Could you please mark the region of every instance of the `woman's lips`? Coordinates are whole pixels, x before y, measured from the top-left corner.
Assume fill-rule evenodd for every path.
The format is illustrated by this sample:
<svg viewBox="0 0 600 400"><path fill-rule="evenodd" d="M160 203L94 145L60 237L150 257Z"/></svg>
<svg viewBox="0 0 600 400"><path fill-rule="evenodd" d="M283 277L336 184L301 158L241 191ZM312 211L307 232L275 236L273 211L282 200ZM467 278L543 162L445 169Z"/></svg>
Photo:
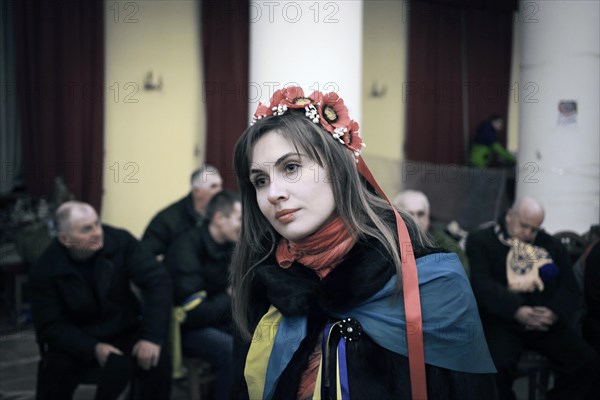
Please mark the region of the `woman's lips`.
<svg viewBox="0 0 600 400"><path fill-rule="evenodd" d="M281 223L288 223L294 220L295 218L295 213L300 209L285 209L275 213L275 218Z"/></svg>

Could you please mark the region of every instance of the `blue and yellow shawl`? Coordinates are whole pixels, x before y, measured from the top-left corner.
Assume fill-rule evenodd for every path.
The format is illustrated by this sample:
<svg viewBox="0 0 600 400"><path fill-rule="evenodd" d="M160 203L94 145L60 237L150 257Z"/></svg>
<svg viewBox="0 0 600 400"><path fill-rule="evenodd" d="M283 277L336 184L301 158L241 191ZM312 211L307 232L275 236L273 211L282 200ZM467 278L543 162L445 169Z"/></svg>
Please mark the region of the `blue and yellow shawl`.
<svg viewBox="0 0 600 400"><path fill-rule="evenodd" d="M423 329L426 363L443 368L468 373L496 373L495 368L488 349L471 286L455 253L439 253L418 258L417 265L423 320ZM246 361L245 376L250 399L271 399L280 376L307 333L307 316L284 316L272 305L256 327ZM379 345L400 355L407 356L407 336L412 330L406 326L402 296L394 296L397 276L393 276L381 290L365 301L353 307L331 313L332 319L340 320L349 317L359 321L364 333ZM337 369L338 373L338 397L347 399L347 383L345 373L345 342L342 338L338 347ZM329 324L324 333L324 350L333 324ZM314 399L320 398L318 381Z"/></svg>

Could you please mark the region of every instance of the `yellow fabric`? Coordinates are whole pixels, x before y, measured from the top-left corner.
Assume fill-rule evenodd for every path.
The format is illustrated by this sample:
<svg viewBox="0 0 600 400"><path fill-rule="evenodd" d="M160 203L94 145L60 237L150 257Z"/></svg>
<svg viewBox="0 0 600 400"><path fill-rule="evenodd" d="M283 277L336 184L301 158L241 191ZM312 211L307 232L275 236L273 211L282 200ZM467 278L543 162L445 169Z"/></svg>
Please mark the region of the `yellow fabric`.
<svg viewBox="0 0 600 400"><path fill-rule="evenodd" d="M271 354L275 339L275 335L282 315L272 304L269 309L259 322L254 332L252 342L248 352L244 373L250 399L257 400L264 398L264 389L268 364L264 362L264 354Z"/></svg>
<svg viewBox="0 0 600 400"><path fill-rule="evenodd" d="M336 396L338 399L342 399L341 383L340 374L339 360L340 358L339 350L340 349L336 350L337 357L336 358Z"/></svg>
<svg viewBox="0 0 600 400"><path fill-rule="evenodd" d="M319 365L317 377L314 393L312 399L313 400L321 400L321 389L323 361L323 356L322 354L321 359Z"/></svg>
<svg viewBox="0 0 600 400"><path fill-rule="evenodd" d="M517 240L513 240L511 244L511 248L507 255L506 261L506 265L508 286L511 291L518 292L523 292L544 291L544 285L539 275L539 269L545 265L553 262L548 253L545 249Z"/></svg>
<svg viewBox="0 0 600 400"><path fill-rule="evenodd" d="M182 359L181 343L180 324L178 314L179 311L182 311L180 307L176 307L172 309L172 314L170 328L170 340L172 348L172 378L177 379L182 378L184 374ZM185 313L183 317L185 318Z"/></svg>
<svg viewBox="0 0 600 400"><path fill-rule="evenodd" d="M207 295L206 291L202 290L190 296L195 298L192 301L188 302L181 306L174 307L172 310L172 314L170 326L170 338L172 353L172 378L177 379L181 378L185 375L182 358L181 339L180 325L185 321L187 312L193 309L199 305Z"/></svg>

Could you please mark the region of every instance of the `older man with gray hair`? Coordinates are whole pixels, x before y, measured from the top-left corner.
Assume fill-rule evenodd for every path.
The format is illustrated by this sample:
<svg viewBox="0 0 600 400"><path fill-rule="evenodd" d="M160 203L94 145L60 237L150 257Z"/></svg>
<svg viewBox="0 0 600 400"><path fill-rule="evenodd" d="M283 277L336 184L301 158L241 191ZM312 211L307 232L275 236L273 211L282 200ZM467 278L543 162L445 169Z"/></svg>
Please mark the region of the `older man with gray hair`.
<svg viewBox="0 0 600 400"><path fill-rule="evenodd" d="M426 233L436 246L446 251L457 254L466 273L469 275L469 262L459 242L447 233L444 228L438 224L432 224L430 214L430 204L428 198L423 192L415 190L404 190L395 197L393 202L394 206L400 210L407 212L415 221L420 228Z"/></svg>
<svg viewBox="0 0 600 400"><path fill-rule="evenodd" d="M489 348L497 370L497 383L501 399L514 399L512 385L517 376L517 366L523 351L528 348L543 354L552 362L556 375L553 390L548 393L548 399L582 399L595 398L591 388L597 377L600 362L597 354L581 337L576 331L571 318L577 311L579 294L565 248L560 242L542 229L545 212L540 202L531 197L524 197L517 200L495 225L472 233L468 237L466 250L471 266L471 280Z"/></svg>
<svg viewBox="0 0 600 400"><path fill-rule="evenodd" d="M100 224L98 215L92 206L82 202L70 201L60 205L55 214L58 235L33 268L30 275L31 304L37 340L43 353L38 374L37 398L63 400L71 398L83 375L94 368L101 367L96 395L96 399L116 399L136 374L139 385L134 385L137 394L146 399L168 399L170 391L170 352L165 351L172 304L170 279L164 267L127 231ZM141 295L141 303L131 285L136 285Z"/></svg>

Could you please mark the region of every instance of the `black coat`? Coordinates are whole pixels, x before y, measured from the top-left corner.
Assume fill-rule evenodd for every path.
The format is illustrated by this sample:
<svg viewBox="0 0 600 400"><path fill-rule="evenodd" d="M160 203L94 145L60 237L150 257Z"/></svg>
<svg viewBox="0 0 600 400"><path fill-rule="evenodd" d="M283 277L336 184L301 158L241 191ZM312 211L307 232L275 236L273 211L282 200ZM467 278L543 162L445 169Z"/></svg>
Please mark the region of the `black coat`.
<svg viewBox="0 0 600 400"><path fill-rule="evenodd" d="M66 352L87 362L95 357L95 346L98 342L111 341L141 328L141 338L165 346L172 307L170 279L164 267L125 230L104 226L104 247L89 261L93 266L93 288L84 277L64 246L56 238L32 270L30 275L31 305L38 342L47 344L50 348ZM132 282L140 289L143 306L131 287Z"/></svg>
<svg viewBox="0 0 600 400"><path fill-rule="evenodd" d="M145 231L141 240L143 245L155 255L165 254L170 246L182 233L187 231L194 227L199 226L203 223L203 217L195 211L191 192L189 194L159 212L151 221Z"/></svg>
<svg viewBox="0 0 600 400"><path fill-rule="evenodd" d="M307 335L280 377L275 390L274 399L296 399L301 375L307 366L308 358L315 346L325 322L329 320L328 311L358 304L379 291L395 273L395 269L381 244L373 240L356 244L343 261L322 280L311 270L295 262L288 270L280 268L273 257L257 268L257 276L253 284L252 305L254 328L271 303L284 315L306 315L308 319ZM358 341L346 342L350 399L411 399L408 358L385 349L363 334ZM495 399L495 385L493 374L475 374L458 372L426 364L427 386L429 399ZM231 393L242 393L238 398L249 398L243 372L250 344L236 337L236 346L234 368L234 384ZM417 258L423 254L415 254Z"/></svg>
<svg viewBox="0 0 600 400"><path fill-rule="evenodd" d="M182 304L190 295L203 290L207 291L207 296L201 304L187 313L184 328L193 328L203 326L211 326L228 324L231 319L231 298L227 291L229 284L229 268L235 245L231 243L219 244L214 241L209 232L209 223L182 234L167 251L164 262L172 277L174 293L174 301L176 305Z"/></svg>
<svg viewBox="0 0 600 400"><path fill-rule="evenodd" d="M469 235L466 245L466 251L470 262L472 287L477 300L482 320L485 326L487 321L501 320L513 322L517 309L522 306L545 306L551 309L562 319L568 321L577 307L579 296L572 269L569 264L566 250L559 241L543 231L539 232L532 244L547 250L550 256L559 269L559 274L557 278L544 284L545 288L542 292L524 293L516 293L508 290L508 285L506 267L506 258L510 249L507 245L501 243L496 234L493 226L476 232Z"/></svg>
<svg viewBox="0 0 600 400"><path fill-rule="evenodd" d="M585 260L584 289L585 299L587 311L583 321L583 334L586 339L596 350L600 355L600 240L591 249Z"/></svg>

